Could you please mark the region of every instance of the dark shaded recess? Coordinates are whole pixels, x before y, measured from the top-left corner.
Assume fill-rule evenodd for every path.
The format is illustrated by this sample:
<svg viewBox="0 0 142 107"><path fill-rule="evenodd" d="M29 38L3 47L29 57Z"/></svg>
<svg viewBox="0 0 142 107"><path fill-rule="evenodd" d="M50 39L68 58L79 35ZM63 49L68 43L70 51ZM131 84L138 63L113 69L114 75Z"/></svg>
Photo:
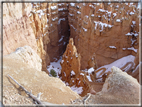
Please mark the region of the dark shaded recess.
<svg viewBox="0 0 142 107"><path fill-rule="evenodd" d="M55 44L53 47L52 42L51 40L50 42L47 46L47 52L50 58L50 62L57 61L60 57L61 56L62 56L66 49L67 45L69 42L70 32L70 28L68 18L68 12L70 11L66 10L63 10L65 11L60 11L58 12L58 16L59 20L60 20L60 24L57 25L58 29L58 34L57 38L54 38L50 37L50 40L56 39L60 39L59 40L56 44L56 46ZM59 19L64 19L63 18L67 19L64 21L65 20L61 20ZM65 14L62 13L67 13Z"/></svg>

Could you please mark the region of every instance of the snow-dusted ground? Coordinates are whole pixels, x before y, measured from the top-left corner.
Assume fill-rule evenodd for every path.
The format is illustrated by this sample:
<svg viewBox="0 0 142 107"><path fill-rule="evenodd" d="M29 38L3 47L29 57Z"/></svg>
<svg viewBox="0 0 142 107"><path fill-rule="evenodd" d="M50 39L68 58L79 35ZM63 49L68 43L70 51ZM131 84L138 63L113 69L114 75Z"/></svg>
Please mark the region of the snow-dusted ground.
<svg viewBox="0 0 142 107"><path fill-rule="evenodd" d="M110 64L106 65L103 66L97 69L97 70L101 68L106 68L105 74L106 73L108 73L106 72L111 71L112 66L115 66L119 68L123 67L127 62L134 62L135 56L131 55L129 55L124 57L123 57L117 60ZM56 62L51 62L49 66L48 65L47 70L50 72L51 69L54 69L56 71L58 79L60 77L58 75L61 71L61 67L60 62L62 61L62 57L60 57L60 59ZM79 93L77 94L81 94L83 90L82 87L77 87L73 86L71 87L70 87L73 91ZM92 68L91 68L87 70L87 69L81 71L88 72L89 75L87 77L90 82L92 82L90 75L94 70L93 66ZM99 74L101 77L100 73L102 72L102 70L96 73L96 77L98 78ZM66 83L63 81L67 86L70 84ZM129 69L130 66L129 66L126 68L124 69ZM98 79L98 81L101 81L101 79Z"/></svg>
<svg viewBox="0 0 142 107"><path fill-rule="evenodd" d="M106 71L102 74L109 72L107 71L111 71L112 66L115 66L119 68L123 67L127 62L134 62L135 56L131 55L129 55L124 57L123 57L117 60L110 64L102 66L101 67L96 70L98 70L102 68L106 68ZM87 77L90 82L92 82L90 75L94 70L93 66L92 68L91 68L87 70L87 69L81 71L88 72L89 75ZM102 76L103 75L100 75L103 70L104 69L100 70L100 71L96 73L96 77L98 78ZM125 70L130 68L131 65L129 64L125 69ZM101 78L97 80L98 82L102 80Z"/></svg>
<svg viewBox="0 0 142 107"><path fill-rule="evenodd" d="M70 87L73 91L79 93L77 94L81 94L83 91L83 87L77 87L73 86L71 87Z"/></svg>
<svg viewBox="0 0 142 107"><path fill-rule="evenodd" d="M56 62L50 62L50 64L51 65L47 66L47 69L50 73L51 68L52 69L57 73L57 77L59 78L58 73L59 75L61 71L61 67L60 63L62 59L62 57L60 57L60 59Z"/></svg>
<svg viewBox="0 0 142 107"><path fill-rule="evenodd" d="M115 66L119 68L123 67L127 62L134 62L135 56L131 55L129 55L124 57L123 57L117 60L110 64L106 65L103 66L97 69L97 70L101 68L106 68L105 74L106 73L108 73L106 72L111 71L112 66ZM100 72L96 73L96 74L97 79L100 74L102 70ZM129 66L125 69L127 69L131 66Z"/></svg>

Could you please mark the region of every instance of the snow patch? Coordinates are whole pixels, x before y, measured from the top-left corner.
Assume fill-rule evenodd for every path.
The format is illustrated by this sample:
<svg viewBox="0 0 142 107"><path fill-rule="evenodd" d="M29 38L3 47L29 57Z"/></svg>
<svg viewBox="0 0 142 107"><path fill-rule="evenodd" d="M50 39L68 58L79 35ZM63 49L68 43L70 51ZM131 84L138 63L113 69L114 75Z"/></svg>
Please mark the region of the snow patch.
<svg viewBox="0 0 142 107"><path fill-rule="evenodd" d="M63 18L61 18L58 20L58 24L60 24L61 21L65 21L67 19Z"/></svg>
<svg viewBox="0 0 142 107"><path fill-rule="evenodd" d="M120 19L116 19L116 22L121 22L121 20Z"/></svg>
<svg viewBox="0 0 142 107"><path fill-rule="evenodd" d="M59 40L60 43L63 39L65 37L63 36L62 36Z"/></svg>
<svg viewBox="0 0 142 107"><path fill-rule="evenodd" d="M77 11L77 14L81 14L81 12L79 11Z"/></svg>
<svg viewBox="0 0 142 107"><path fill-rule="evenodd" d="M90 82L92 82L90 75L88 76L87 77Z"/></svg>
<svg viewBox="0 0 142 107"><path fill-rule="evenodd" d="M70 16L74 16L74 14L69 13Z"/></svg>
<svg viewBox="0 0 142 107"><path fill-rule="evenodd" d="M136 23L136 21L132 21L132 24L135 25Z"/></svg>
<svg viewBox="0 0 142 107"><path fill-rule="evenodd" d="M84 74L82 73L79 74L84 76Z"/></svg>
<svg viewBox="0 0 142 107"><path fill-rule="evenodd" d="M58 17L54 17L56 18L52 18L52 21L54 21L58 19Z"/></svg>
<svg viewBox="0 0 142 107"><path fill-rule="evenodd" d="M109 48L116 49L116 47L114 46L109 46Z"/></svg>
<svg viewBox="0 0 142 107"><path fill-rule="evenodd" d="M128 50L132 50L136 53L137 53L137 49L136 49L133 47L129 48L126 49Z"/></svg>
<svg viewBox="0 0 142 107"><path fill-rule="evenodd" d="M70 6L74 7L75 5L75 3L70 3Z"/></svg>
<svg viewBox="0 0 142 107"><path fill-rule="evenodd" d="M99 9L98 11L105 12L107 12L103 9Z"/></svg>
<svg viewBox="0 0 142 107"><path fill-rule="evenodd" d="M90 15L93 17L94 17L94 14Z"/></svg>
<svg viewBox="0 0 142 107"><path fill-rule="evenodd" d="M75 30L76 32L76 29L73 25L69 25Z"/></svg>
<svg viewBox="0 0 142 107"><path fill-rule="evenodd" d="M133 35L129 32L126 34L124 35L128 36L132 36Z"/></svg>
<svg viewBox="0 0 142 107"><path fill-rule="evenodd" d="M135 13L133 12L128 13L131 15L132 15Z"/></svg>
<svg viewBox="0 0 142 107"><path fill-rule="evenodd" d="M75 85L71 87L70 87L72 91L76 92L77 94L81 94L83 91L83 87L75 87Z"/></svg>
<svg viewBox="0 0 142 107"><path fill-rule="evenodd" d="M120 68L124 66L127 62L134 62L135 56L131 55L130 55L123 57L117 60L110 64L102 66L96 70L103 68L106 68L106 71L103 73L108 73L106 72L111 71L112 66L114 66ZM101 78L102 74L101 76L100 74L102 71L101 69L100 71L96 73L96 76L98 79L99 75L100 75Z"/></svg>
<svg viewBox="0 0 142 107"><path fill-rule="evenodd" d="M90 74L94 71L94 68L92 66L90 69L89 68L87 72Z"/></svg>
<svg viewBox="0 0 142 107"><path fill-rule="evenodd" d="M109 27L110 28L114 26L109 24L108 24L97 21L94 21L95 24L95 28L96 30L98 23L100 27L101 25L101 30L103 30L104 25L105 27Z"/></svg>
<svg viewBox="0 0 142 107"><path fill-rule="evenodd" d="M82 27L82 28L86 33L87 31L88 30Z"/></svg>
<svg viewBox="0 0 142 107"><path fill-rule="evenodd" d="M61 60L61 63L65 62L63 61L65 60Z"/></svg>
<svg viewBox="0 0 142 107"><path fill-rule="evenodd" d="M50 64L51 65L47 66L47 69L50 73L51 68L52 69L57 73L57 77L59 77L58 74L60 74L61 70L61 66L60 63L62 59L62 57L60 57L60 59L56 62L50 62Z"/></svg>
<svg viewBox="0 0 142 107"><path fill-rule="evenodd" d="M52 11L53 10L56 10L57 8L57 6L51 6Z"/></svg>
<svg viewBox="0 0 142 107"><path fill-rule="evenodd" d="M71 74L71 76L75 75L75 73L72 69Z"/></svg>
<svg viewBox="0 0 142 107"><path fill-rule="evenodd" d="M117 14L115 13L113 13L113 18L117 16Z"/></svg>
<svg viewBox="0 0 142 107"><path fill-rule="evenodd" d="M58 12L59 11L67 10L67 8L58 8Z"/></svg>

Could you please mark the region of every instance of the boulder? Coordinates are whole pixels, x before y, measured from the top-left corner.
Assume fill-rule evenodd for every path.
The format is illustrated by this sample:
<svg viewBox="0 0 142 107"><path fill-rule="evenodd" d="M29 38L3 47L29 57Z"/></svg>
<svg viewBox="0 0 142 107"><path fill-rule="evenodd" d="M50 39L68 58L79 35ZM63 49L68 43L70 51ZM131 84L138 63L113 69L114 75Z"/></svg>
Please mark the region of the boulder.
<svg viewBox="0 0 142 107"><path fill-rule="evenodd" d="M36 52L32 53L32 50L31 50L26 53L25 51L32 48L24 47L22 47L22 49L19 49L15 52L9 55L4 56L3 59L3 104L6 105L13 104L11 105L28 104L33 105L33 103L31 99L25 94L23 90L20 90L19 86L8 77L8 73L11 76L20 84L30 92L31 90L33 95L37 96L37 94L41 92L43 94L39 97L41 101L50 103L55 104L69 104L70 102L71 101L81 97L76 93L74 92L67 86L58 78L53 77L49 77L46 73L38 69L33 65L33 67L29 60L27 59L32 59L31 62L37 63L38 66L38 61L35 59L39 59L39 57Z"/></svg>
<svg viewBox="0 0 142 107"><path fill-rule="evenodd" d="M105 82L103 86L102 91L96 93L96 95L91 95L89 99L86 102L86 104L140 104L140 87L141 89L140 85L136 79L129 75L125 72L122 71L118 68L114 66L113 66L111 70L112 72L108 77Z"/></svg>

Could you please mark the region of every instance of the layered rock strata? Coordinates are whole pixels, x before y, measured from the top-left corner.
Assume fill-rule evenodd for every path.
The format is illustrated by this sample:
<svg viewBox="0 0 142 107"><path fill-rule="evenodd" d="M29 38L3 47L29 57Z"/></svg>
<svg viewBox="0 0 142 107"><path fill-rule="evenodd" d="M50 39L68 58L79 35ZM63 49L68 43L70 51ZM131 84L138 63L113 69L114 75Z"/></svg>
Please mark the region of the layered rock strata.
<svg viewBox="0 0 142 107"><path fill-rule="evenodd" d="M135 55L138 53L139 35L139 10L136 3L31 3L22 3L24 4L14 3L16 4L10 3L11 4L4 3L4 8L5 6L3 17L4 21L3 25L4 49L4 55L10 53L18 47L26 45L24 44L31 46L38 54L42 60L42 69L46 72L46 66L52 61L56 61L59 57L64 52L69 39L69 34L71 39L73 38L76 47L82 58L81 63L81 69L90 68L94 62L96 68L110 63L124 56L132 54ZM91 61L95 53L95 60L91 62ZM140 62L136 61L136 66ZM35 37L36 39L37 44L35 42ZM31 22L28 22L30 18ZM12 34L14 36L8 36ZM11 7L11 10L8 8ZM32 26L33 32L31 29ZM14 43L14 45L10 44ZM28 20L27 15L29 18ZM8 19L9 21L5 20Z"/></svg>
<svg viewBox="0 0 142 107"><path fill-rule="evenodd" d="M93 55L95 52L96 56L96 60L98 67L111 63L115 60L130 54L136 55L137 52L138 54L139 40L139 10L136 3L70 3L69 6L69 15L70 33L70 37L74 39L76 47L81 56L81 69L83 69L87 68L89 60Z"/></svg>
<svg viewBox="0 0 142 107"><path fill-rule="evenodd" d="M3 3L3 50L3 54L6 55L16 50L16 48L21 47L27 45L31 46L34 50L36 53L37 49L37 46L35 36L32 29L30 25L30 21L28 17L28 15L32 9L31 4L25 3Z"/></svg>

